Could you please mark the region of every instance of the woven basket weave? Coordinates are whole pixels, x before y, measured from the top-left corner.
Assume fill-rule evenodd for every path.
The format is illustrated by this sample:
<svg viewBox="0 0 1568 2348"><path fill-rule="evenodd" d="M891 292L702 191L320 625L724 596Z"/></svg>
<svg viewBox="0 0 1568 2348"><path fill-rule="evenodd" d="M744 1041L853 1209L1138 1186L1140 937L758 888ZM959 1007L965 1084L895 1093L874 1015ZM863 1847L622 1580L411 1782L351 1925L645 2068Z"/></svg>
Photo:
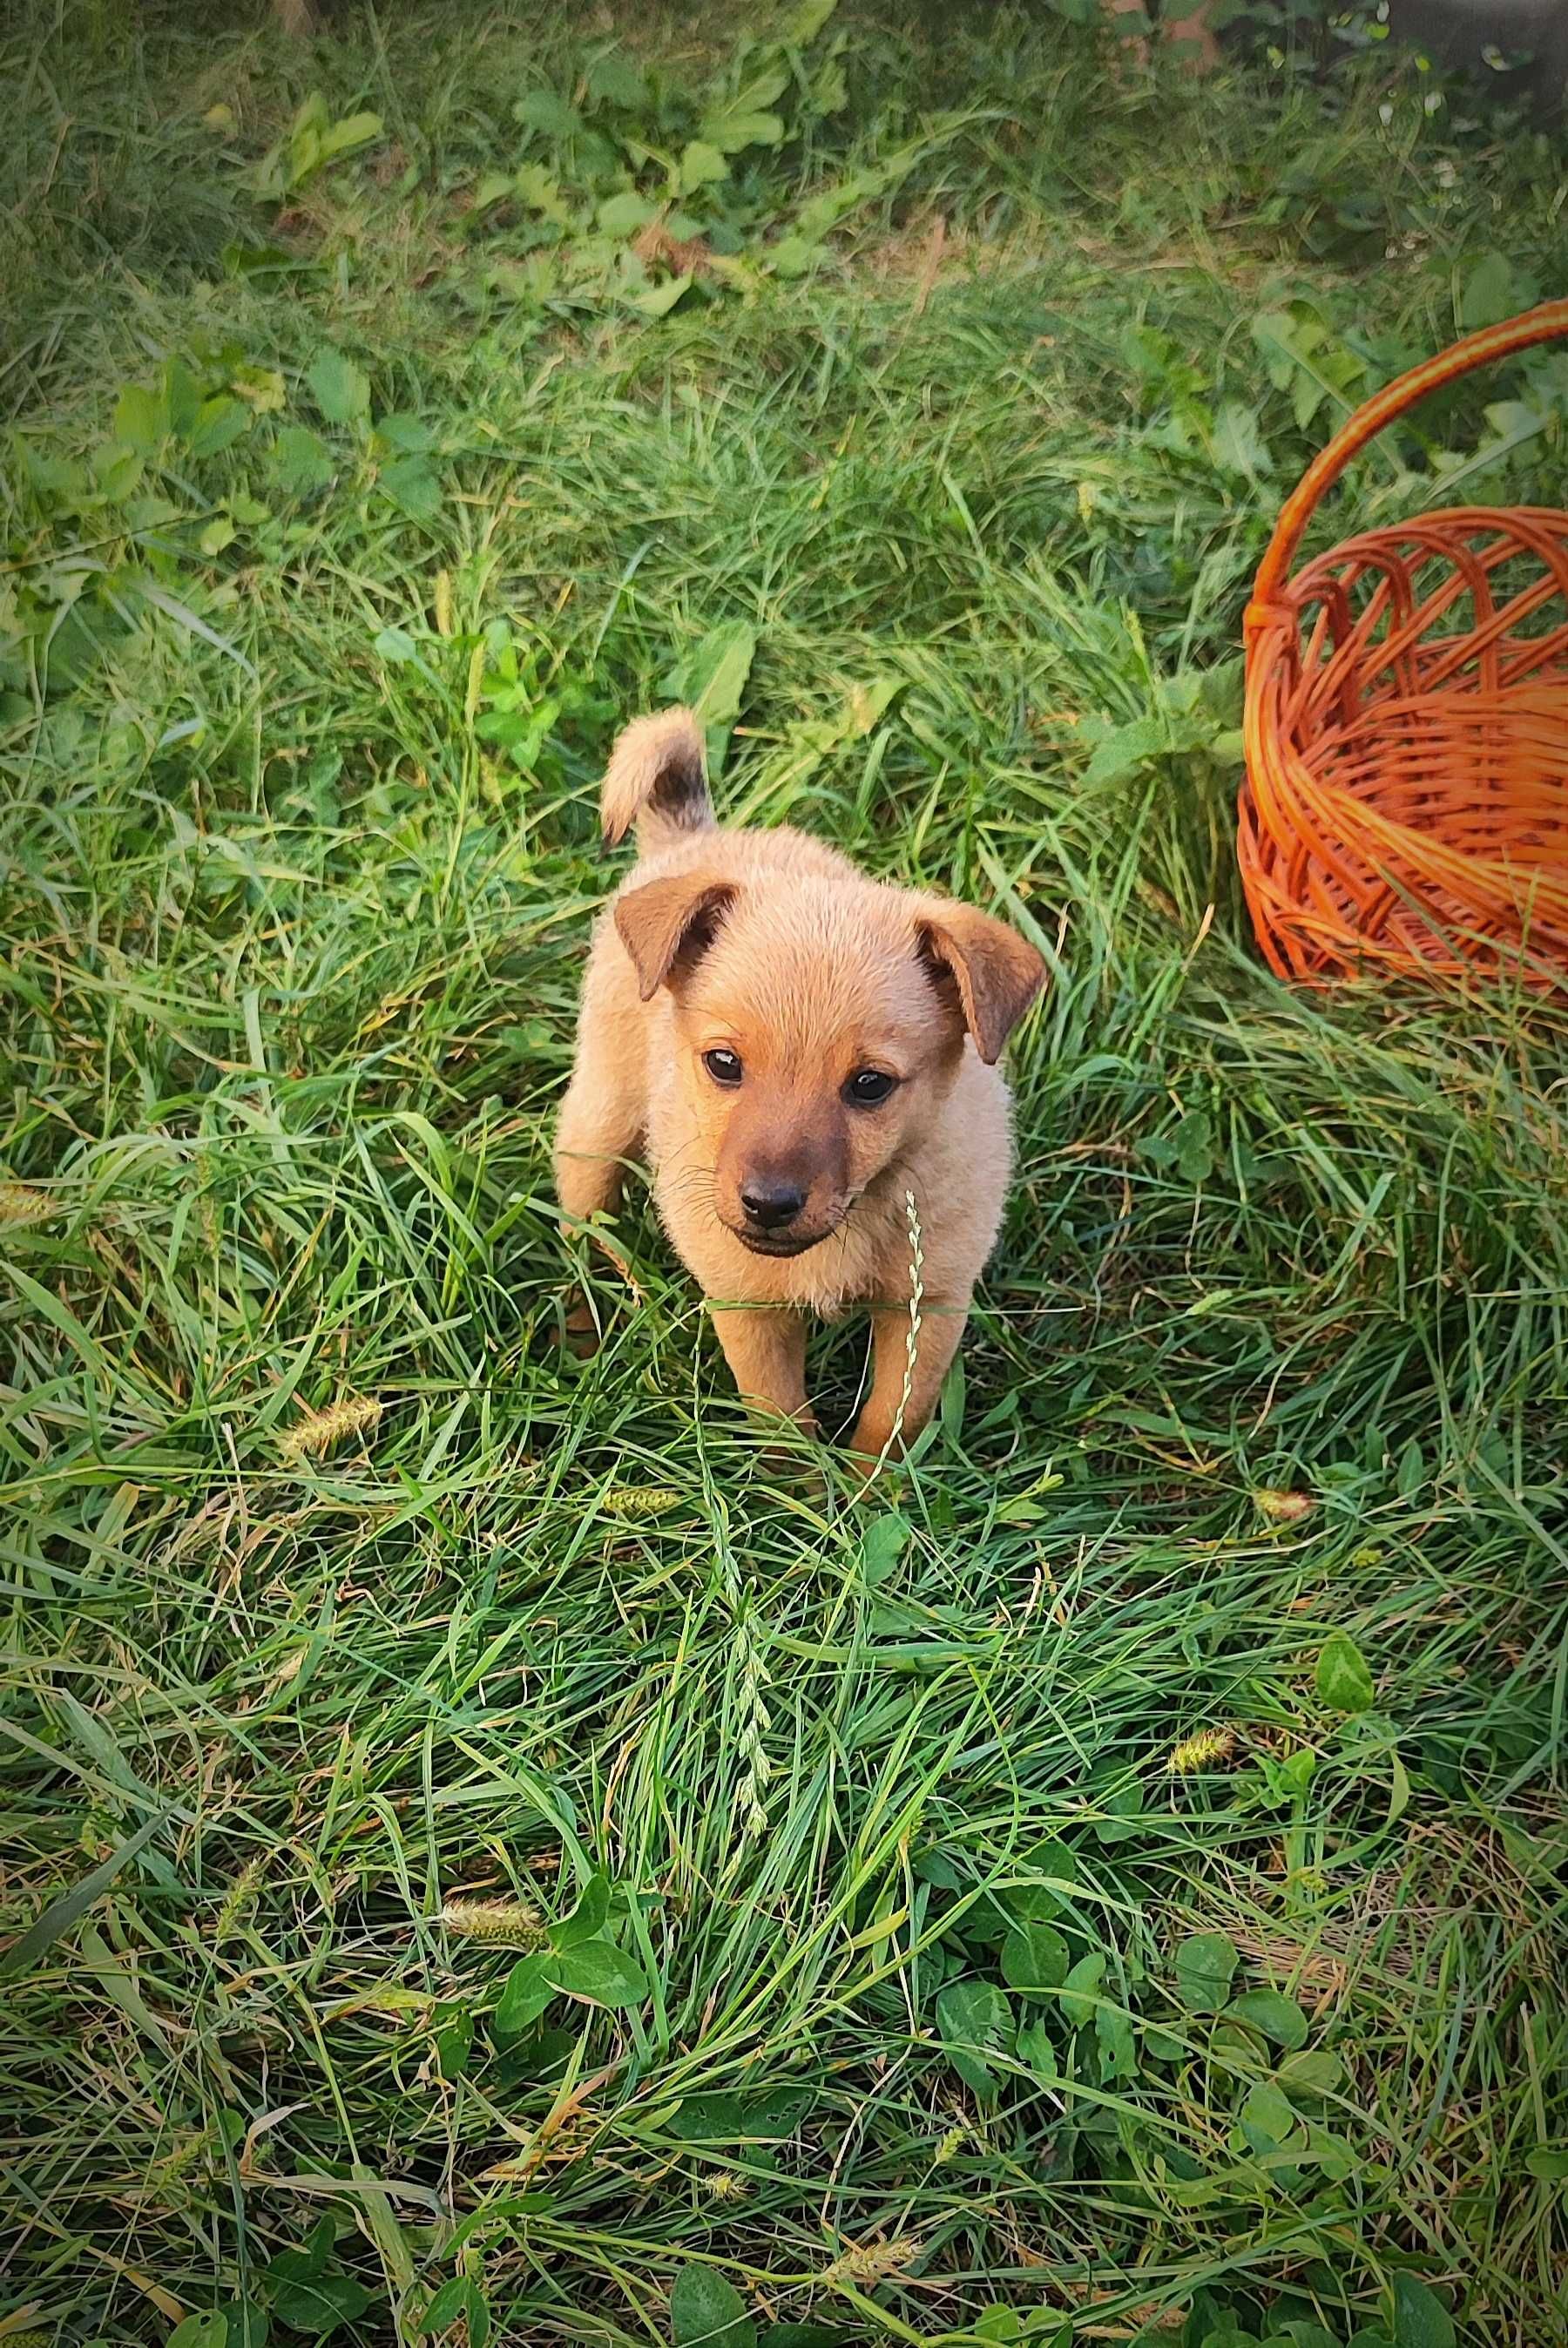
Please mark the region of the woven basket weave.
<svg viewBox="0 0 1568 2348"><path fill-rule="evenodd" d="M1538 988L1568 986L1568 512L1545 509L1453 509L1360 534L1286 575L1322 495L1378 431L1444 383L1526 347L1568 335L1568 300L1473 335L1394 381L1353 415L1288 499L1258 572L1246 614L1245 781L1239 799L1238 854L1259 946L1276 973L1318 983L1373 967L1450 977L1491 972Z"/></svg>

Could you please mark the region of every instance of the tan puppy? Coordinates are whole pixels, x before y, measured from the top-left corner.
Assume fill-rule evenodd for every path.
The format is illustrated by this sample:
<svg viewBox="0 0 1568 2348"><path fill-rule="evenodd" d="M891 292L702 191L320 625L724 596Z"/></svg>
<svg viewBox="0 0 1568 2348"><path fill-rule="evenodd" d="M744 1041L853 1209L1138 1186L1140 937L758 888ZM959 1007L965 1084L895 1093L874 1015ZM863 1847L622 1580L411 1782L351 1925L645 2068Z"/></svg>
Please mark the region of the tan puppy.
<svg viewBox="0 0 1568 2348"><path fill-rule="evenodd" d="M715 826L699 724L681 708L632 723L618 741L603 785L600 813L610 844L636 823L641 859L596 930L582 997L575 1070L559 1117L555 1169L561 1206L576 1220L615 1207L625 1158L645 1154L660 1213L674 1246L712 1302L716 1330L743 1396L811 1428L804 1383L805 1313L835 1317L859 1303L875 1309L874 1379L851 1441L869 1463L926 1424L964 1327L973 1287L998 1231L1010 1169L1009 1094L995 1062L1046 975L1040 955L1001 922L966 905L868 880L840 853L794 829L726 830ZM910 1367L911 1197L923 1259L921 1321Z"/></svg>

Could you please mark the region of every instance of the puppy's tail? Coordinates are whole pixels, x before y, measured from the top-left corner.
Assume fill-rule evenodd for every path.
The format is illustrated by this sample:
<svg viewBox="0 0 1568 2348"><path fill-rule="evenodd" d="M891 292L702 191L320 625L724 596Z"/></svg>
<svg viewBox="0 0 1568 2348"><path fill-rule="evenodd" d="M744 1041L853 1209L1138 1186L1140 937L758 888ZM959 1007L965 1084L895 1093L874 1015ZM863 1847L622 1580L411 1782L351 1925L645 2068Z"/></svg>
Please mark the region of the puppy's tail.
<svg viewBox="0 0 1568 2348"><path fill-rule="evenodd" d="M689 707L676 707L636 719L624 729L615 743L601 788L600 813L605 843L617 845L635 823L640 844L645 848L671 845L682 833L712 828L715 819L706 777L704 736L698 718Z"/></svg>

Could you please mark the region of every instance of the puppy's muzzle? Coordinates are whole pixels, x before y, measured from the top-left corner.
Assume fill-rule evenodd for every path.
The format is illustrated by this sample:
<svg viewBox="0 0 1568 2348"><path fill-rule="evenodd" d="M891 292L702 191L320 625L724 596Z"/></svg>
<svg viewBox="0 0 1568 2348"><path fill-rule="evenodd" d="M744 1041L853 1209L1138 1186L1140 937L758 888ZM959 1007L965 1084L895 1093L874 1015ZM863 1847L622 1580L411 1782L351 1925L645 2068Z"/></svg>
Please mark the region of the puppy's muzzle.
<svg viewBox="0 0 1568 2348"><path fill-rule="evenodd" d="M805 1191L788 1183L754 1179L740 1187L739 1197L748 1232L771 1238L782 1236L799 1215L805 1203Z"/></svg>
<svg viewBox="0 0 1568 2348"><path fill-rule="evenodd" d="M790 1180L753 1176L739 1186L738 1200L743 1220L734 1233L752 1252L773 1257L791 1257L801 1253L827 1236L825 1231L801 1228L801 1218L807 1202L807 1191Z"/></svg>

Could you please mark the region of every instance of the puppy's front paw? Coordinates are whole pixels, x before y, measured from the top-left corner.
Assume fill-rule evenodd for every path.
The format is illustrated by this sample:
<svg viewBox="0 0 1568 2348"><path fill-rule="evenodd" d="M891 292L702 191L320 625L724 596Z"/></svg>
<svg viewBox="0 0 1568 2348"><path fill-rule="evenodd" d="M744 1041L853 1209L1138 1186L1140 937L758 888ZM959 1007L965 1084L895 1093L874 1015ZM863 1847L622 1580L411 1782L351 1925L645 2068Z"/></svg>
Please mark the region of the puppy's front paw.
<svg viewBox="0 0 1568 2348"><path fill-rule="evenodd" d="M899 1462L903 1447L896 1438L893 1427L873 1419L864 1411L849 1437L844 1461L862 1494Z"/></svg>

